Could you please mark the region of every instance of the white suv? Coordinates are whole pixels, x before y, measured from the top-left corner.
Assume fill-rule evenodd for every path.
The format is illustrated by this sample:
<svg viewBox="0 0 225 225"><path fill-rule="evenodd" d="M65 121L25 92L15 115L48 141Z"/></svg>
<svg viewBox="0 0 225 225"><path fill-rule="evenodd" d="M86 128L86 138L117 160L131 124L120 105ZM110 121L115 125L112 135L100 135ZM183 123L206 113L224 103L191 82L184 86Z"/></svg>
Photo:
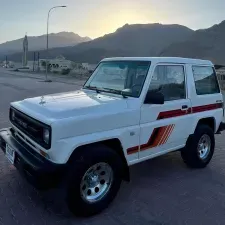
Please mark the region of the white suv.
<svg viewBox="0 0 225 225"><path fill-rule="evenodd" d="M223 118L223 99L216 76L213 64L209 61L179 58L109 58L101 61L82 89L78 91L38 97L11 103L10 114L11 128L0 130L0 146L11 163L22 172L29 181L38 188L45 188L54 187L60 183L66 184L68 206L75 215L88 216L98 213L108 206L117 194L122 180L129 181L129 166L177 150L181 150L181 155L185 163L190 167L203 168L209 163L213 155L215 143L214 135L224 129Z"/></svg>

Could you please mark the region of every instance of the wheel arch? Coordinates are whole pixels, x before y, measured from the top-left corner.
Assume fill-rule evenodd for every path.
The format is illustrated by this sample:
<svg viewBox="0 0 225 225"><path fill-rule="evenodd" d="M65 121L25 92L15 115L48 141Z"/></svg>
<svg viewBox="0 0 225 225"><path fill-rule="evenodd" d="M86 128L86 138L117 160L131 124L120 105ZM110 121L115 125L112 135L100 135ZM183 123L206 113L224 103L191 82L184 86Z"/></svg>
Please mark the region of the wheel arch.
<svg viewBox="0 0 225 225"><path fill-rule="evenodd" d="M195 129L196 130L198 126L204 124L204 125L208 125L213 131L215 134L216 132L216 121L215 117L207 117L205 118L201 118L198 122Z"/></svg>
<svg viewBox="0 0 225 225"><path fill-rule="evenodd" d="M196 127L194 128L193 133L191 133L187 139L186 144L186 145L190 142L194 135L199 125L206 125L210 127L213 131L215 134L216 132L216 121L215 117L210 116L212 117L207 117L199 119L197 123L196 122Z"/></svg>
<svg viewBox="0 0 225 225"><path fill-rule="evenodd" d="M66 163L70 163L76 158L80 155L82 154L82 149L87 146L96 145L104 145L110 148L117 153L122 160L123 164L123 171L122 176L123 180L130 182L130 173L128 163L125 156L121 142L118 138L111 138L113 139L102 140L104 141L99 141L82 145L76 147L70 156L68 162Z"/></svg>

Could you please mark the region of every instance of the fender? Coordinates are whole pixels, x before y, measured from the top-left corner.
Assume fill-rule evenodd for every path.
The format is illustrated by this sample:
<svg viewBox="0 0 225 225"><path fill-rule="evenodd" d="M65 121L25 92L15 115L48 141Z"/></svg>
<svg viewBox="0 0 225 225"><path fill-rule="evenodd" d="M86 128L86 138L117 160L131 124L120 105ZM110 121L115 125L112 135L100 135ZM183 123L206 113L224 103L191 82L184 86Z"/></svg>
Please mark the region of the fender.
<svg viewBox="0 0 225 225"><path fill-rule="evenodd" d="M70 157L75 150L79 147L86 145L100 142L112 139L117 139L120 141L124 156L125 156L128 165L131 160L130 160L126 150L131 147L138 144L139 142L140 128L137 124L137 126L127 127L121 129L117 129L113 130L89 134L80 136L72 137L64 139L61 139L54 143L51 150L48 153L50 157L53 161L58 163L63 164L67 163ZM135 135L131 137L130 133L131 131L135 133Z"/></svg>

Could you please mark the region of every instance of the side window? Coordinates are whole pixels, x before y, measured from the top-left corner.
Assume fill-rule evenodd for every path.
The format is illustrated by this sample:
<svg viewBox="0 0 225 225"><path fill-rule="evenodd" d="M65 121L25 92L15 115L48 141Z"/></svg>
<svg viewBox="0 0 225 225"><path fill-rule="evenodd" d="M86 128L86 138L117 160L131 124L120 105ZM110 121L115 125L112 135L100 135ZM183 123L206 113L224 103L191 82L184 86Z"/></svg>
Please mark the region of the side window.
<svg viewBox="0 0 225 225"><path fill-rule="evenodd" d="M166 101L170 101L174 100L185 99L186 98L185 79L184 67L181 65L160 65L155 68L155 70L149 87L149 91L156 92L154 91L159 91L164 94L165 100Z"/></svg>
<svg viewBox="0 0 225 225"><path fill-rule="evenodd" d="M220 93L219 85L217 80L215 71L212 67L194 66L193 67L193 72L195 83L196 91L197 95L202 95L211 94Z"/></svg>

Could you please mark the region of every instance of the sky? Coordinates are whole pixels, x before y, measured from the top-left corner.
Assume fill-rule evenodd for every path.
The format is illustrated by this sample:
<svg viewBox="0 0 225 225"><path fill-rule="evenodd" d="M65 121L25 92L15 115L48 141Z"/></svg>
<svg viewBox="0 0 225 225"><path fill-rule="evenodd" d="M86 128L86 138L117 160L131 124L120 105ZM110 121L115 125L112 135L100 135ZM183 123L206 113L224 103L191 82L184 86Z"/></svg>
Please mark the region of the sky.
<svg viewBox="0 0 225 225"><path fill-rule="evenodd" d="M0 43L16 39L23 37L26 32L28 36L38 36L46 33L47 14L49 9L54 6L66 4L67 8L57 8L50 14L49 33L55 33L63 31L70 31L78 34L82 36L87 36L95 38L114 31L125 24L148 23L179 24L187 26L195 30L209 27L220 22L225 19L225 0L0 0Z"/></svg>

